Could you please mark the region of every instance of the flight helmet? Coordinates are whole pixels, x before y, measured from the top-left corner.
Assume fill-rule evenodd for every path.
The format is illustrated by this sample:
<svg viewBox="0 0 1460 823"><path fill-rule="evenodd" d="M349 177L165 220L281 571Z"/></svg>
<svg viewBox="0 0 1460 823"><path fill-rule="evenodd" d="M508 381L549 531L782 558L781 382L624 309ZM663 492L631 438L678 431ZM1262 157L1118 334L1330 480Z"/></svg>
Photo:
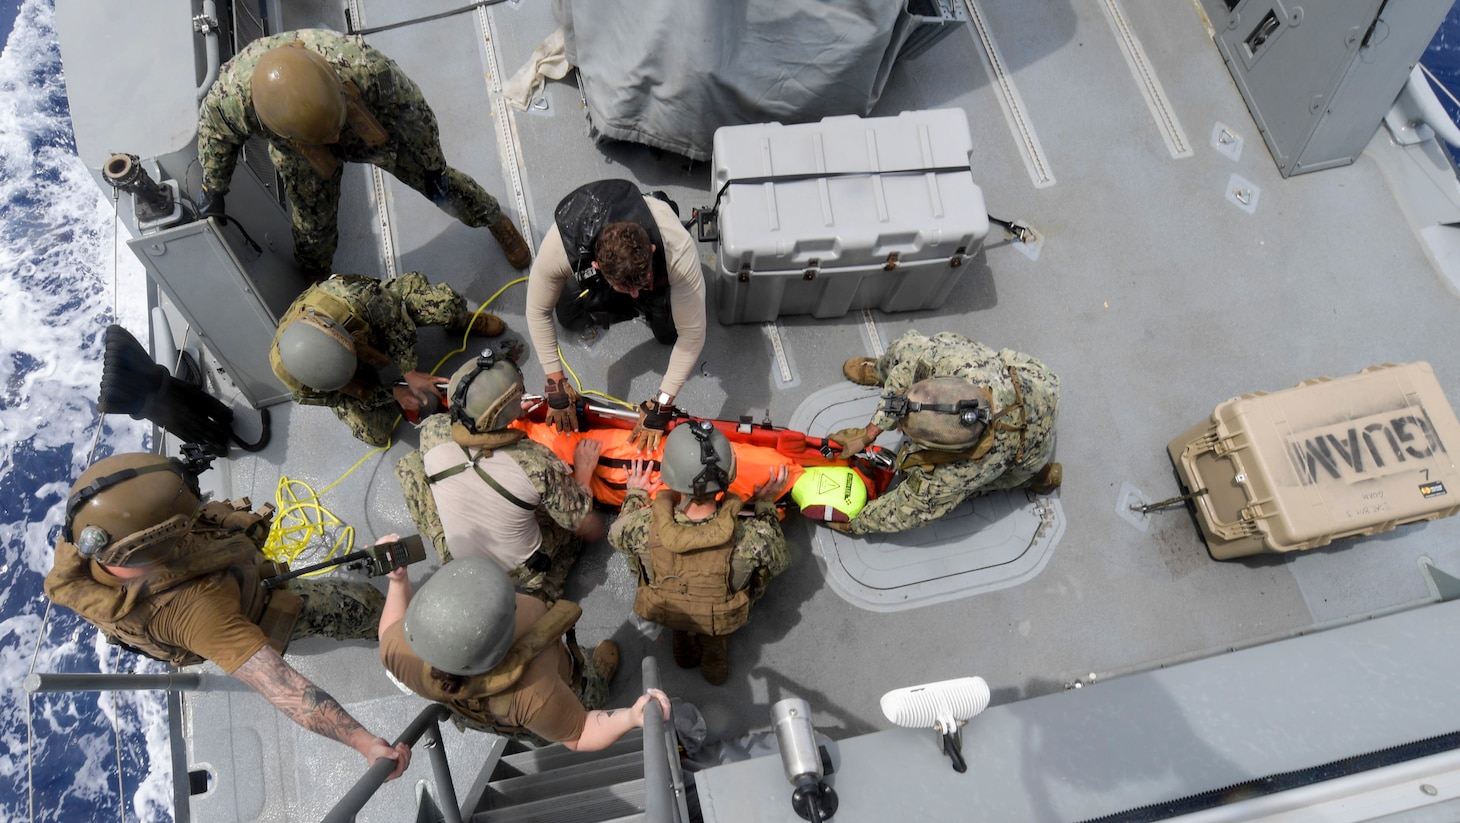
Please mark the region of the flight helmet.
<svg viewBox="0 0 1460 823"><path fill-rule="evenodd" d="M900 418L899 429L913 441L931 450L960 451L974 446L982 436L991 419L989 403L977 385L971 381L956 377L934 377L915 383L902 398L893 398L893 410Z"/></svg>
<svg viewBox="0 0 1460 823"><path fill-rule="evenodd" d="M665 439L661 460L661 479L670 489L696 497L727 491L736 474L736 461L734 452L728 439L708 421L700 420L678 424Z"/></svg>
<svg viewBox="0 0 1460 823"><path fill-rule="evenodd" d="M516 605L515 590L505 571L493 561L482 557L461 557L448 562L414 594L407 608L403 624L404 634L410 648L428 664L450 674L472 676L488 672L503 660L514 640Z"/></svg>
<svg viewBox="0 0 1460 823"><path fill-rule="evenodd" d="M280 329L276 342L280 360L290 375L306 386L317 391L334 391L343 387L353 378L358 366L354 340L341 324L328 316L309 308Z"/></svg>
<svg viewBox="0 0 1460 823"><path fill-rule="evenodd" d="M252 77L251 94L254 108L260 120L274 134L306 144L326 144L334 141L344 127L347 111L342 83L334 68L319 54L295 41L270 50L259 59Z"/></svg>
<svg viewBox="0 0 1460 823"><path fill-rule="evenodd" d="M462 365L451 377L448 389L452 419L466 427L470 432L479 434L505 428L512 422L522 416L521 400L525 391L521 372L510 358L497 359L492 350L488 349L472 361Z"/></svg>
<svg viewBox="0 0 1460 823"><path fill-rule="evenodd" d="M188 531L201 502L196 480L179 461L148 453L126 453L105 458L89 466L74 483L68 499L62 539L75 545L79 553L106 566L142 566L168 558Z"/></svg>

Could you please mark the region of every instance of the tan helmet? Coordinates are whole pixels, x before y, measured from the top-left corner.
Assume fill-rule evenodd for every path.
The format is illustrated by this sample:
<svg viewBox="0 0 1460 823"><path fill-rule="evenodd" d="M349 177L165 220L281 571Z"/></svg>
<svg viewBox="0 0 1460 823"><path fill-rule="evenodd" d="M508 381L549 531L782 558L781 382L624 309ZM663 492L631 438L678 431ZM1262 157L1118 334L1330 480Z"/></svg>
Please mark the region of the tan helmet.
<svg viewBox="0 0 1460 823"><path fill-rule="evenodd" d="M304 312L280 329L275 342L280 360L290 376L306 386L317 391L335 391L346 385L354 376L358 367L354 339L337 321L308 307Z"/></svg>
<svg viewBox="0 0 1460 823"><path fill-rule="evenodd" d="M661 460L661 480L672 490L698 497L728 490L736 475L736 460L734 451L728 439L709 421L700 420L678 424L666 437Z"/></svg>
<svg viewBox="0 0 1460 823"><path fill-rule="evenodd" d="M960 451L974 446L983 434L991 418L989 403L977 384L959 377L934 377L914 383L904 398L893 398L893 413L901 417L899 428L910 439L928 449L946 451Z"/></svg>
<svg viewBox="0 0 1460 823"><path fill-rule="evenodd" d="M258 61L251 81L251 98L258 117L269 130L282 137L308 144L326 144L335 141L345 124L347 110L342 83L337 73L321 55L295 41L269 50Z"/></svg>
<svg viewBox="0 0 1460 823"><path fill-rule="evenodd" d="M447 563L417 591L407 607L402 627L409 647L429 665L451 674L471 676L488 672L503 659L513 643L516 623L516 603L515 590L505 571L493 561L482 557L461 557Z"/></svg>
<svg viewBox="0 0 1460 823"><path fill-rule="evenodd" d="M492 351L488 349L472 361L462 365L451 377L448 389L452 420L463 424L470 432L479 433L503 429L523 414L521 400L525 391L521 372L511 359L505 358L498 360Z"/></svg>
<svg viewBox="0 0 1460 823"><path fill-rule="evenodd" d="M105 458L89 466L71 487L62 539L75 545L80 554L109 566L142 566L167 558L187 533L201 502L195 479L179 461L148 453L126 453Z"/></svg>

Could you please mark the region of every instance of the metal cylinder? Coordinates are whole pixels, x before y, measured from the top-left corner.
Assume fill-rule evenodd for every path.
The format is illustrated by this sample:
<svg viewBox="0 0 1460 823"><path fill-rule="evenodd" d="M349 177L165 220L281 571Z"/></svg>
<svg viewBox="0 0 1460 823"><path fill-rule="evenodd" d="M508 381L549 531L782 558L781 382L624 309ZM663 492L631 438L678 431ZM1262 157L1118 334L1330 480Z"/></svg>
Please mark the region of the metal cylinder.
<svg viewBox="0 0 1460 823"><path fill-rule="evenodd" d="M27 692L92 691L179 690L199 690L203 688L203 674L194 672L174 672L162 674L141 674L65 673L31 673L21 682Z"/></svg>
<svg viewBox="0 0 1460 823"><path fill-rule="evenodd" d="M802 698L786 698L774 704L771 709L773 729L778 745L786 777L795 786L799 778L809 775L819 780L823 775L809 704Z"/></svg>

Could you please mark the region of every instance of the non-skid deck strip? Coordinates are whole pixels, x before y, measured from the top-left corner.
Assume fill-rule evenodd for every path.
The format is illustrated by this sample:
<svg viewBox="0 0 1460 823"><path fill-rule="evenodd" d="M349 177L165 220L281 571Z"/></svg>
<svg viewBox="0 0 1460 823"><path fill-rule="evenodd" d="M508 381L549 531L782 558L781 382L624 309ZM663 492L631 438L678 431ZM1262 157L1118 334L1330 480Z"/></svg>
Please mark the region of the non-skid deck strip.
<svg viewBox="0 0 1460 823"><path fill-rule="evenodd" d="M1193 150L1138 37L1131 28L1119 0L1104 0L1101 7L1121 49L1122 53L1173 158L1184 158L1193 156Z"/></svg>
<svg viewBox="0 0 1460 823"><path fill-rule="evenodd" d="M998 100L1018 144L1027 169L1036 188L1052 187L1056 181L1032 124L1026 115L1024 103L1006 68L1006 63L992 37L976 0L964 0L975 34L982 47L981 53L989 71Z"/></svg>

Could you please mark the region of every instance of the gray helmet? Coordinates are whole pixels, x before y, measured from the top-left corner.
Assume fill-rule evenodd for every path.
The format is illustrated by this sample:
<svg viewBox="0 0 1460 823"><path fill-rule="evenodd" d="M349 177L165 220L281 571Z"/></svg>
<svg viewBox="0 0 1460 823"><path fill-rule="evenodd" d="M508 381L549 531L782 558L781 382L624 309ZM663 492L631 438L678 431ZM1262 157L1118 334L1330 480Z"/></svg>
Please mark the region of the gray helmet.
<svg viewBox="0 0 1460 823"><path fill-rule="evenodd" d="M462 365L451 377L448 392L453 420L462 423L470 432L479 433L503 429L524 414L520 402L524 392L522 375L515 363L509 359L497 360L489 348L472 361Z"/></svg>
<svg viewBox="0 0 1460 823"><path fill-rule="evenodd" d="M358 367L354 339L337 321L308 307L304 312L279 330L276 341L280 361L291 376L308 387L317 391L336 391L350 382Z"/></svg>
<svg viewBox="0 0 1460 823"><path fill-rule="evenodd" d="M661 461L661 479L672 490L697 497L727 491L736 474L736 458L729 440L707 420L680 423L670 432L665 441Z"/></svg>
<svg viewBox="0 0 1460 823"><path fill-rule="evenodd" d="M194 477L186 471L181 462L150 453L130 453L110 456L89 466L74 483L68 501L62 539L77 546L79 553L107 566L143 566L169 557L188 531L201 500Z"/></svg>
<svg viewBox="0 0 1460 823"><path fill-rule="evenodd" d="M515 591L506 573L493 561L480 557L462 557L447 563L415 593L408 605L403 624L405 637L411 649L429 665L451 674L471 676L488 672L504 658L514 640L516 605Z"/></svg>
<svg viewBox="0 0 1460 823"><path fill-rule="evenodd" d="M343 129L347 114L343 86L337 73L325 58L296 41L272 49L260 57L251 79L251 97L255 111L262 123L274 134L308 144L324 144L333 141Z"/></svg>
<svg viewBox="0 0 1460 823"><path fill-rule="evenodd" d="M893 413L901 417L899 429L916 443L931 450L960 451L974 446L982 436L991 418L988 401L976 383L957 377L935 377L914 383L904 398L892 398Z"/></svg>

